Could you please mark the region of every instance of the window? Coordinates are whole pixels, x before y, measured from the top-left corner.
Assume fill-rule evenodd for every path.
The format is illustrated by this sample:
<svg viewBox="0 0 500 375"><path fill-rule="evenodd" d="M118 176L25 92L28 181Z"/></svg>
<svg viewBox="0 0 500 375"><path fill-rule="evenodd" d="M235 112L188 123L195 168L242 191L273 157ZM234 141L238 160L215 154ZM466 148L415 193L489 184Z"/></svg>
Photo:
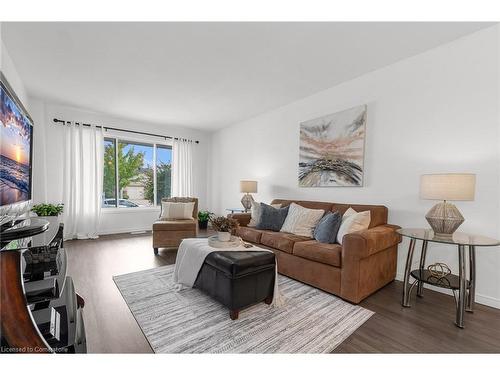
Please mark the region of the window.
<svg viewBox="0 0 500 375"><path fill-rule="evenodd" d="M171 191L171 146L135 142L111 138L104 138L104 165L103 188L103 198L102 207L106 208L111 207L127 208L140 207L151 207L160 204L162 197L170 197Z"/></svg>
<svg viewBox="0 0 500 375"><path fill-rule="evenodd" d="M116 207L116 150L115 146L116 144L116 139L110 139L106 138L104 141L104 163L103 186L103 203L102 207Z"/></svg>
<svg viewBox="0 0 500 375"><path fill-rule="evenodd" d="M160 204L162 198L166 198L171 196L171 167L172 151L171 147L158 145L156 149L156 161L157 191L156 200L157 204Z"/></svg>

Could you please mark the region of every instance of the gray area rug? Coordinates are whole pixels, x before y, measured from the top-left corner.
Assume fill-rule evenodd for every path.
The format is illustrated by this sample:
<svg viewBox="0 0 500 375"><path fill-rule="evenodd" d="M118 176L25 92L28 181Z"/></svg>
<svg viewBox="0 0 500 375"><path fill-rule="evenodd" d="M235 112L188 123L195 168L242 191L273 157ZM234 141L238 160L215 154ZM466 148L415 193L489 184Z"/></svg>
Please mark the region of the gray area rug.
<svg viewBox="0 0 500 375"><path fill-rule="evenodd" d="M274 308L261 303L242 311L238 320L230 321L229 310L197 289L187 289L177 292L172 289L172 276L174 265L117 276L113 278L131 311L154 351L158 353L329 353L373 315L373 312L346 302L337 297L279 274L279 287L286 300L285 306L281 308Z"/></svg>

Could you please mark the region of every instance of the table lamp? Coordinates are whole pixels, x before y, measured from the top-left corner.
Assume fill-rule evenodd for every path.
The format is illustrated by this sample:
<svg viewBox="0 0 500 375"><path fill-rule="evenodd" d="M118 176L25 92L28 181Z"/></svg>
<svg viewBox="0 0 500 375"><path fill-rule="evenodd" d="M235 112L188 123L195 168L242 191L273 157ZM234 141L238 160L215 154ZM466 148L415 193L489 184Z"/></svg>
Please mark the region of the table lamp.
<svg viewBox="0 0 500 375"><path fill-rule="evenodd" d="M241 181L240 182L240 191L241 193L245 193L241 200L243 207L247 210L251 209L252 203L254 200L251 194L249 193L257 193L257 181L243 180Z"/></svg>
<svg viewBox="0 0 500 375"><path fill-rule="evenodd" d="M434 200L440 200L444 201L434 205L426 215L426 219L436 235L447 236L451 236L464 221L463 216L454 204L449 203L448 201L470 201L474 200L475 190L475 174L465 173L449 173L447 174L426 174L421 176L420 185L420 193L421 199Z"/></svg>

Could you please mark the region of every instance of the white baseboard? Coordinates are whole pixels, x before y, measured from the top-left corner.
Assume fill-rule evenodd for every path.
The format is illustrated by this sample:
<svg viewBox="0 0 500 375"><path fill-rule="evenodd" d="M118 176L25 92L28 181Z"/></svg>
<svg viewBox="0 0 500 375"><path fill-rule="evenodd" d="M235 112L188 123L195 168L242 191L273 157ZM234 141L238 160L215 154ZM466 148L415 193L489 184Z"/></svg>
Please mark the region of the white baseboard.
<svg viewBox="0 0 500 375"><path fill-rule="evenodd" d="M142 232L141 235L144 232L148 233L152 233L151 226L150 226L146 228L128 228L116 230L108 231L101 231L97 234L100 235L104 235L119 234L123 234L127 233L134 234L138 232Z"/></svg>
<svg viewBox="0 0 500 375"><path fill-rule="evenodd" d="M475 303L476 303L499 309L500 309L500 299L476 293ZM453 294L451 290L445 289L424 284L424 288L452 296ZM403 281L405 275L397 272L396 280Z"/></svg>
<svg viewBox="0 0 500 375"><path fill-rule="evenodd" d="M480 304L495 308L500 309L500 299L491 297L476 293L476 302Z"/></svg>

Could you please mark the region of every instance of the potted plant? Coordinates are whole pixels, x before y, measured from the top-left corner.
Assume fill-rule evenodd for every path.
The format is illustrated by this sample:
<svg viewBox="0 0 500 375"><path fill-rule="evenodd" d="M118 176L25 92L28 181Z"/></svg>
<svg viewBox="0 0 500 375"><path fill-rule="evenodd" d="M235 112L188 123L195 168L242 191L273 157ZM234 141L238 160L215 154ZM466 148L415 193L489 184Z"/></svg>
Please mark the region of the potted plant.
<svg viewBox="0 0 500 375"><path fill-rule="evenodd" d="M207 229L208 224L210 217L212 214L212 213L206 210L202 210L198 212L198 223L199 229Z"/></svg>
<svg viewBox="0 0 500 375"><path fill-rule="evenodd" d="M230 241L231 237L231 232L239 226L238 221L234 219L221 216L210 216L209 220L214 230L217 231L219 241L223 241L225 242Z"/></svg>
<svg viewBox="0 0 500 375"><path fill-rule="evenodd" d="M32 207L31 210L33 212L39 217L43 217L45 220L49 221L50 225L59 225L59 216L63 211L63 204L37 204Z"/></svg>

